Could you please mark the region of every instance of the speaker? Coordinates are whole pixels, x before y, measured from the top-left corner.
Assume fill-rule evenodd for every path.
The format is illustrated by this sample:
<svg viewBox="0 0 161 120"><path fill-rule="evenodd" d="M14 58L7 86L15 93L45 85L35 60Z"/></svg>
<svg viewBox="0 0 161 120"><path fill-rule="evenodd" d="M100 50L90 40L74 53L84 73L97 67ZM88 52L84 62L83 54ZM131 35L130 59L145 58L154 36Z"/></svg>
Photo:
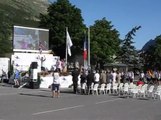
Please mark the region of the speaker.
<svg viewBox="0 0 161 120"><path fill-rule="evenodd" d="M36 62L32 62L31 65L31 69L37 69L38 65L38 63Z"/></svg>
<svg viewBox="0 0 161 120"><path fill-rule="evenodd" d="M34 82L32 81L28 84L30 84L30 88L33 89L39 89L39 87L40 87L38 82Z"/></svg>

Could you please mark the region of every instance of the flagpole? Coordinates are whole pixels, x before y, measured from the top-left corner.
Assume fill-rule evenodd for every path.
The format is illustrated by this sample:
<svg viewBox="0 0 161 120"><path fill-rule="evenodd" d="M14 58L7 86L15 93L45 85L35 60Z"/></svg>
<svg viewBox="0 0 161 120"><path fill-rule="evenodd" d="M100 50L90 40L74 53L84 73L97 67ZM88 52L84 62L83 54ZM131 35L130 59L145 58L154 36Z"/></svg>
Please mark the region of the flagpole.
<svg viewBox="0 0 161 120"><path fill-rule="evenodd" d="M91 67L90 62L90 26L88 29L88 69L92 68Z"/></svg>
<svg viewBox="0 0 161 120"><path fill-rule="evenodd" d="M85 44L86 38L86 31L84 31L85 39L84 37L83 46L84 48L83 49L83 53L84 55L84 49L86 49L85 47L87 46L85 45L86 43ZM84 69L86 69L87 63L86 59L83 58L84 65ZM84 57L85 56L83 56L83 57Z"/></svg>
<svg viewBox="0 0 161 120"><path fill-rule="evenodd" d="M68 54L67 41L67 35L68 27L66 27L66 52L65 61L66 59L65 64L67 70L67 64Z"/></svg>

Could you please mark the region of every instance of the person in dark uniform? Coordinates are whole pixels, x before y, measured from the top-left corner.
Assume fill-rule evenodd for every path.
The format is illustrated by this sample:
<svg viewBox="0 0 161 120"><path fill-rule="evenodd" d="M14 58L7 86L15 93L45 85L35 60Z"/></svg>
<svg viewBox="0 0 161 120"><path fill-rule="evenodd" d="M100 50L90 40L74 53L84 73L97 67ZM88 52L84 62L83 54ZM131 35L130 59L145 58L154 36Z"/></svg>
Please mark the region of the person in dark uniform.
<svg viewBox="0 0 161 120"><path fill-rule="evenodd" d="M90 92L92 86L91 86L93 82L94 84L94 73L90 70L88 71L87 80L87 89L88 93L86 94L90 94L91 90Z"/></svg>
<svg viewBox="0 0 161 120"><path fill-rule="evenodd" d="M78 68L74 68L73 73L72 71L72 75L73 79L72 77L73 85L73 91L76 95L78 92L78 79L79 73L80 73Z"/></svg>
<svg viewBox="0 0 161 120"><path fill-rule="evenodd" d="M86 83L86 78L87 76L85 72L87 71L83 70L81 73L80 77L81 89L81 94L86 94L86 88L85 90L84 86Z"/></svg>

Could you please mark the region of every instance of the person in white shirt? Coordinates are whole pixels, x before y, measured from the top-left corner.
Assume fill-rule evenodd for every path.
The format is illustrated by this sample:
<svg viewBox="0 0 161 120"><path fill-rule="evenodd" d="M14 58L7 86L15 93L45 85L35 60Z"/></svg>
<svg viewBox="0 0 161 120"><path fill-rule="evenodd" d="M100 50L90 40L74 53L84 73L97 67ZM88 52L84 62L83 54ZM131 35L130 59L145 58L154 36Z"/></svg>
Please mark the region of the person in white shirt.
<svg viewBox="0 0 161 120"><path fill-rule="evenodd" d="M113 70L112 77L112 84L116 83L116 79L117 73L114 71Z"/></svg>
<svg viewBox="0 0 161 120"><path fill-rule="evenodd" d="M98 71L95 71L94 74L94 83L97 84L98 84L100 79L100 75Z"/></svg>
<svg viewBox="0 0 161 120"><path fill-rule="evenodd" d="M140 74L140 78L143 80L145 75L144 74L143 70Z"/></svg>
<svg viewBox="0 0 161 120"><path fill-rule="evenodd" d="M57 97L58 99L60 92L60 74L58 69L56 69L53 74L53 78L52 89L52 97Z"/></svg>

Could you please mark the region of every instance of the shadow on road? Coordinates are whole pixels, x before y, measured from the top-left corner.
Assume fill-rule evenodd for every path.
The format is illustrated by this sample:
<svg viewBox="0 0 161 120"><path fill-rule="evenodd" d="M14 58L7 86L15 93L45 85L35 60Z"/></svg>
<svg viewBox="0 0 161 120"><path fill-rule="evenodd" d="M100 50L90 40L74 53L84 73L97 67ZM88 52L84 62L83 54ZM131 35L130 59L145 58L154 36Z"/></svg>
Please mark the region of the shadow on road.
<svg viewBox="0 0 161 120"><path fill-rule="evenodd" d="M26 93L20 93L20 95L30 96L41 97L47 98L51 98L51 96L43 95L30 94Z"/></svg>

